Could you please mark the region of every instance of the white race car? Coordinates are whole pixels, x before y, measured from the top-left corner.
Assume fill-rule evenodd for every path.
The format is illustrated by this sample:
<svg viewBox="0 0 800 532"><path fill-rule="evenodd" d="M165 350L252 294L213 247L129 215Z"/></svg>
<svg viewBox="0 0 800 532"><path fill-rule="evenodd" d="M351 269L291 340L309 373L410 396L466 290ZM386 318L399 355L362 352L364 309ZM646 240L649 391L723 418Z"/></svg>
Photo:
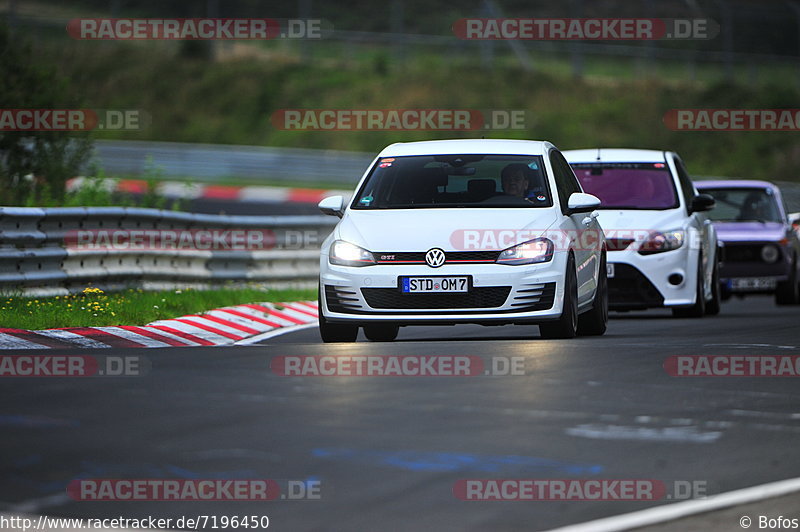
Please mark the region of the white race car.
<svg viewBox="0 0 800 532"><path fill-rule="evenodd" d="M705 211L712 209L715 203L713 197L697 192L679 156L672 152L651 150L602 148L564 151L565 156L573 168L584 190L602 199L600 222L606 234L608 250L609 303L611 309L620 311L668 306L676 317L700 317L706 314L717 314L720 309L719 278L719 253L716 233Z"/></svg>
<svg viewBox="0 0 800 532"><path fill-rule="evenodd" d="M508 140L450 140L392 144L383 150L363 176L349 205L339 196L325 198L319 205L322 212L343 218L322 245L320 267L319 323L324 342L353 342L361 326L369 340L390 341L397 337L399 326L474 323L485 325L537 324L544 338L570 338L577 334L596 335L605 333L608 312L604 237L594 212L600 203L596 197L583 193L571 168L556 147L547 142Z"/></svg>

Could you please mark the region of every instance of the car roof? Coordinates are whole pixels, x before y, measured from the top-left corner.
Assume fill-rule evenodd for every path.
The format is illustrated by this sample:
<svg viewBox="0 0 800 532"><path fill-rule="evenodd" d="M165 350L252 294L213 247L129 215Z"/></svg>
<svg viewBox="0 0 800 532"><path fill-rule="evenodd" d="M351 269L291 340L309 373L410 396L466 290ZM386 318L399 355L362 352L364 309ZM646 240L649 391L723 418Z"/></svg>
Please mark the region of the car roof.
<svg viewBox="0 0 800 532"><path fill-rule="evenodd" d="M720 187L731 188L771 188L776 189L778 187L772 183L760 180L738 180L732 179L730 180L697 180L693 182L697 188L716 188Z"/></svg>
<svg viewBox="0 0 800 532"><path fill-rule="evenodd" d="M550 142L544 141L497 139L452 139L447 140L423 141L391 144L380 152L379 157L425 155L476 154L507 154L530 155L545 155L550 148L554 147Z"/></svg>
<svg viewBox="0 0 800 532"><path fill-rule="evenodd" d="M666 162L665 151L657 150L634 149L618 148L592 148L588 149L567 150L562 152L567 161L571 163L617 162L633 163L642 162L646 163L651 162Z"/></svg>

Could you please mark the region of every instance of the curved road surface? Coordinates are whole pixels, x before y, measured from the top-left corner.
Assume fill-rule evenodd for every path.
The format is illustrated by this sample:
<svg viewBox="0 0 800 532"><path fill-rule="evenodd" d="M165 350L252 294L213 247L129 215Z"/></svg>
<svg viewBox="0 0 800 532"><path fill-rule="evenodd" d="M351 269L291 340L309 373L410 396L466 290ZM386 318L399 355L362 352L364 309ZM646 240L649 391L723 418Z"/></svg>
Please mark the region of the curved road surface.
<svg viewBox="0 0 800 532"><path fill-rule="evenodd" d="M557 341L539 340L535 327L484 328L476 326L405 328L395 343L320 344L315 328L288 334L248 347L116 351L113 355L144 355L153 367L140 378L6 379L3 385L1 511L84 517L268 515L275 530L542 530L674 502L670 500L644 501L467 502L454 498L453 486L459 479L494 478L583 479L658 479L671 489L674 481L700 481L709 495L800 475L800 381L794 378L680 378L668 376L661 364L671 355L800 355L800 307L775 307L767 297L725 303L721 316L696 320L673 319L663 311L615 315L605 337ZM321 500L254 502L76 502L65 495L65 484L75 478L275 478L320 483ZM492 357L524 357L525 375L458 377L279 377L269 369L276 355L350 355L475 355L491 366ZM740 530L734 519L723 529ZM786 507L783 516L798 509Z"/></svg>

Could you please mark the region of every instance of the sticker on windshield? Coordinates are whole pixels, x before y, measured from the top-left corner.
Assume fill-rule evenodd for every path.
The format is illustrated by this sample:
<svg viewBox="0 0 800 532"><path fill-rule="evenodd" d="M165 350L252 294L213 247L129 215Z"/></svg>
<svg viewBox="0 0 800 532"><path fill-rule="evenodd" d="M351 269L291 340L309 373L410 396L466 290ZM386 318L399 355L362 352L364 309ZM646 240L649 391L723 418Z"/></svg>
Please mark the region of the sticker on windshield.
<svg viewBox="0 0 800 532"><path fill-rule="evenodd" d="M545 201L547 199L546 196L542 195L539 195L535 198L539 201Z"/></svg>
<svg viewBox="0 0 800 532"><path fill-rule="evenodd" d="M539 167L537 162L532 162L528 164L528 167L533 170L539 170Z"/></svg>
<svg viewBox="0 0 800 532"><path fill-rule="evenodd" d="M392 163L390 162L383 162L385 163L380 163L379 166L380 168L384 168L392 166Z"/></svg>
<svg viewBox="0 0 800 532"><path fill-rule="evenodd" d="M380 161L383 162L390 163L395 161L395 158L384 158Z"/></svg>
<svg viewBox="0 0 800 532"><path fill-rule="evenodd" d="M368 206L372 202L374 198L371 196L367 196L359 200L359 203Z"/></svg>

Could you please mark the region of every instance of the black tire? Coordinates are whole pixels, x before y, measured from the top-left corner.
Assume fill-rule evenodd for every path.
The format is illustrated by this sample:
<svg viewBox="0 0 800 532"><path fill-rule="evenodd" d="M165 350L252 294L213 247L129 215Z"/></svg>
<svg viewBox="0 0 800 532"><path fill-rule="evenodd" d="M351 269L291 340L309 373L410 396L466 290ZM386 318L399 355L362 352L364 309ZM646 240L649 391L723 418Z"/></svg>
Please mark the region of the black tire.
<svg viewBox="0 0 800 532"><path fill-rule="evenodd" d="M324 343L332 343L355 342L358 334L358 326L331 323L326 320L323 314L323 306L318 290L319 330L321 338Z"/></svg>
<svg viewBox="0 0 800 532"><path fill-rule="evenodd" d="M719 315L721 308L721 298L720 291L721 293L719 271L719 263L716 256L712 276L712 298L706 305L705 311L706 315Z"/></svg>
<svg viewBox="0 0 800 532"><path fill-rule="evenodd" d="M792 272L788 281L778 283L775 294L775 301L777 305L792 305L800 303L800 285L798 281L797 270L797 259L795 256L792 266Z"/></svg>
<svg viewBox="0 0 800 532"><path fill-rule="evenodd" d="M373 325L364 325L363 328L364 333L367 339L376 342L390 342L395 340L399 331L399 325L383 324L375 324Z"/></svg>
<svg viewBox="0 0 800 532"><path fill-rule="evenodd" d="M566 339L576 337L578 324L577 291L577 276L575 266L574 257L570 254L567 265L565 277L565 286L564 307L561 316L556 321L539 324L540 336L546 339Z"/></svg>
<svg viewBox="0 0 800 532"><path fill-rule="evenodd" d="M580 336L597 336L602 335L606 332L608 320L608 285L606 265L606 256L603 252L598 278L598 286L591 310L580 315L578 319L577 334Z"/></svg>
<svg viewBox="0 0 800 532"><path fill-rule="evenodd" d="M688 307L674 308L672 310L673 317L680 318L701 318L705 313L705 306L704 274L702 264L702 255L698 259L698 274L696 286L696 300L694 304Z"/></svg>

